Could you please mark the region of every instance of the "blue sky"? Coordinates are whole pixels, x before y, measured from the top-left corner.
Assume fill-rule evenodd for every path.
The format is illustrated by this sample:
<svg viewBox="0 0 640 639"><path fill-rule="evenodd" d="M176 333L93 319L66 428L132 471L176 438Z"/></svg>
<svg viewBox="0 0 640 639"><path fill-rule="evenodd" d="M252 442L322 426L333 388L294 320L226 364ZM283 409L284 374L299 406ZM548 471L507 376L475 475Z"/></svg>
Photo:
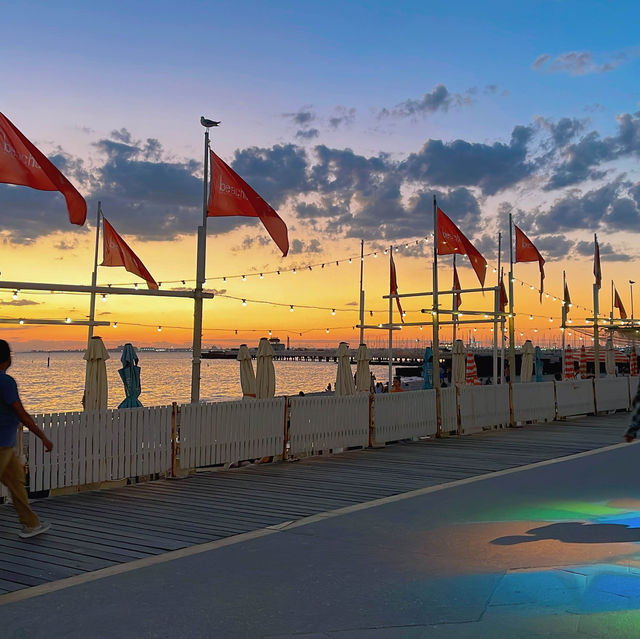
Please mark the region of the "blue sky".
<svg viewBox="0 0 640 639"><path fill-rule="evenodd" d="M193 233L201 209L199 181L202 137L200 114L224 121L213 135L214 148L275 206L289 225L297 254L331 252L342 241L364 238L374 246L430 232L430 194L437 192L447 212L490 258L495 257L496 233L510 211L551 263L571 253L584 260L591 259L593 231L602 234L602 256L623 266L639 257L636 234L640 226L640 86L640 38L638 34L640 7L636 2L275 2L126 2L91 3L38 1L3 4L0 44L0 110L59 164L93 205L101 198L119 230L143 243ZM25 246L61 227L59 195L0 186L0 234L9 246ZM218 222L217 233L230 232L236 257L246 250L268 249L248 219L230 218ZM73 234L82 232L68 229L69 239L57 245L61 254L76 246ZM263 258L276 264L276 250ZM55 207L57 218L42 213Z"/></svg>

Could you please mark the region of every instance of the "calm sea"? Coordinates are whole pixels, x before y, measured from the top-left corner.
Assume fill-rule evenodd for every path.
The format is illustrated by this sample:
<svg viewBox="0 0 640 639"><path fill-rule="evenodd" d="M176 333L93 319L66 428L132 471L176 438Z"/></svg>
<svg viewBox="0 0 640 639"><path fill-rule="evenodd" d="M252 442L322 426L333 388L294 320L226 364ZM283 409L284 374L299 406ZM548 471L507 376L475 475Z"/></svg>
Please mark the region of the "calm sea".
<svg viewBox="0 0 640 639"><path fill-rule="evenodd" d="M14 353L12 366L8 372L16 379L22 400L27 411L35 413L71 411L82 410L81 401L84 385L85 363L81 353ZM175 353L141 352L140 359L142 392L139 400L146 406L163 405L173 402L184 403L190 400L191 353ZM276 395L296 395L300 390L306 393L324 391L328 383L335 384L336 364L332 362L309 362L275 361L276 381ZM239 363L235 360L202 360L201 399L205 401L222 401L242 398L239 376ZM121 368L120 353L112 352L107 364L109 392L109 408L116 408L124 397L123 386L117 371ZM379 381L387 382L388 368L384 366L372 366L371 370ZM51 361L47 367L48 356ZM355 365L351 368L355 374Z"/></svg>

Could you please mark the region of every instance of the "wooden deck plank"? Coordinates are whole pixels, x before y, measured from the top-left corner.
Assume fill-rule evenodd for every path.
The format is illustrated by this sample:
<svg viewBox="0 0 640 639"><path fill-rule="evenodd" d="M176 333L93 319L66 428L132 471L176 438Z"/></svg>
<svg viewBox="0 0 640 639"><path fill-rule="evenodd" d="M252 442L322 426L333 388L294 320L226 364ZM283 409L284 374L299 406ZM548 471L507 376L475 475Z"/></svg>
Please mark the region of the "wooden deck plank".
<svg viewBox="0 0 640 639"><path fill-rule="evenodd" d="M349 505L443 483L585 451L619 442L628 421L628 413L596 418L592 417L525 426L517 429L492 430L470 436L398 442L379 449L358 449L339 454L305 458L295 462L249 466L231 470L199 472L185 480L147 482L104 491L84 492L35 501L35 510L55 525L47 535L28 540L17 539L18 522L10 506L0 506L0 557L0 594L74 574L248 531Z"/></svg>

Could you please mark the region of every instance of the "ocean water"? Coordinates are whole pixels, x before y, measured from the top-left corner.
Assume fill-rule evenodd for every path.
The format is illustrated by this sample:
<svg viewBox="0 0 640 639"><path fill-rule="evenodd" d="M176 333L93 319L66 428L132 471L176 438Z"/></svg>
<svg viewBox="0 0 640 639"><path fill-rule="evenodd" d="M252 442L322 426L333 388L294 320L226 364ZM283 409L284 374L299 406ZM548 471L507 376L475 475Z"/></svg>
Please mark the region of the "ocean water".
<svg viewBox="0 0 640 639"><path fill-rule="evenodd" d="M34 413L71 411L82 410L81 401L84 388L85 363L82 353L43 353L14 353L12 366L8 372L16 379L21 397L27 411ZM186 403L190 400L191 354L178 352L140 352L140 359L142 392L139 400L146 406L163 405L173 402ZM323 391L329 382L334 387L337 367L334 362L313 362L275 361L276 383L276 395L296 395L301 391L306 393ZM203 360L201 368L201 400L206 401L240 400L242 396L239 376L239 363L235 360ZM111 352L107 365L109 395L108 408L116 408L124 398L124 390L118 372L122 365L119 352ZM372 366L371 370L379 381L387 382L388 366ZM351 370L355 374L355 364ZM48 356L51 361L47 367Z"/></svg>

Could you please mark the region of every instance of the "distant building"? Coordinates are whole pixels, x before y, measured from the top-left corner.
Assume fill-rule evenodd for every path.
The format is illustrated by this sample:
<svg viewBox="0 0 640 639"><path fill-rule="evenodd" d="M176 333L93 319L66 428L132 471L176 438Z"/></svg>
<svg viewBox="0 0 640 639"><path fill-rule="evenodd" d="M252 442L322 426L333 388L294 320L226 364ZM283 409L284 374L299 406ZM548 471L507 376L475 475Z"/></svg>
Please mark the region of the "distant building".
<svg viewBox="0 0 640 639"><path fill-rule="evenodd" d="M272 347L274 351L284 351L285 347L283 343L281 343L280 339L276 337L273 337L268 340Z"/></svg>

